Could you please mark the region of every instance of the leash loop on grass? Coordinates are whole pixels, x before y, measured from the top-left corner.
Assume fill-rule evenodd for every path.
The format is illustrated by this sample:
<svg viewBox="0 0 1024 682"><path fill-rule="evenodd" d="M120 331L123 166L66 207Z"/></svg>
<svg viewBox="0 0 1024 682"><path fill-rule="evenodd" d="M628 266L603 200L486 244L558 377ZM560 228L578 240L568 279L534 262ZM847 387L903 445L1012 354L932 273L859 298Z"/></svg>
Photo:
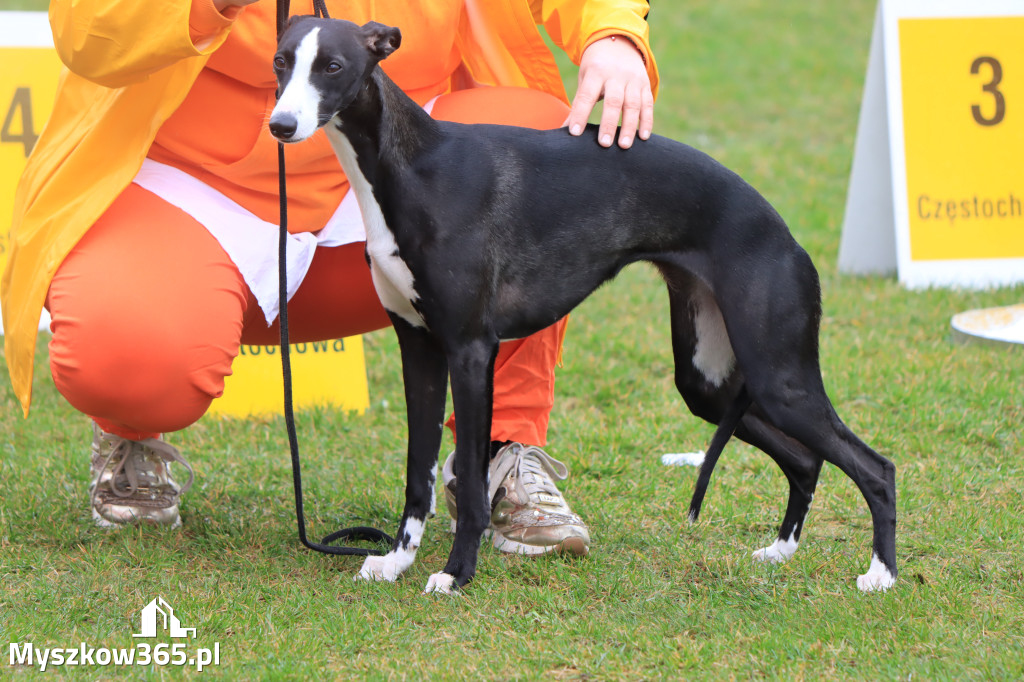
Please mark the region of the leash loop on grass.
<svg viewBox="0 0 1024 682"><path fill-rule="evenodd" d="M331 545L335 540L349 540L366 541L392 545L394 539L380 530L364 526L342 529L323 538L320 543L310 542L306 534L303 505L299 448L294 418L287 309L287 287L286 250L288 238L287 223L287 198L284 151L284 143L278 142L279 193L280 200L279 261L279 315L282 373L284 392L284 413L291 455L296 512L299 539L305 547L321 553L337 555L383 555L382 551L377 549ZM282 33L289 14L289 0L277 0L277 25L278 37ZM314 9L317 15L328 18L324 0L314 0Z"/></svg>

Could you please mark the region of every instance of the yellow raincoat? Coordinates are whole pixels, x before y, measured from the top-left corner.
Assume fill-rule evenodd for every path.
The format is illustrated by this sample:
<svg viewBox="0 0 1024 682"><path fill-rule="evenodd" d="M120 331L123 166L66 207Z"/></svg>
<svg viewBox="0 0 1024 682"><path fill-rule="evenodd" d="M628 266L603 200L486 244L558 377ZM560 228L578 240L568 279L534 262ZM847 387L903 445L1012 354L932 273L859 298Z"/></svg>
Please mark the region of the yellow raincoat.
<svg viewBox="0 0 1024 682"><path fill-rule="evenodd" d="M10 254L1 285L5 351L13 387L27 416L30 405L37 324L51 280L66 255L136 175L161 125L179 107L209 56L228 37L230 22L216 35L196 46L189 32L190 2L170 0L53 0L49 12L56 48L64 64L53 111L30 157L16 192L10 239ZM544 91L566 99L558 69L536 26L542 23L551 37L577 64L585 48L596 40L614 34L629 36L643 53L654 90L658 87L657 69L648 43L647 2L634 0L465 0L458 42L466 72L477 84L520 86ZM293 14L312 13L311 2L291 2ZM343 3L327 3L334 16L344 16Z"/></svg>

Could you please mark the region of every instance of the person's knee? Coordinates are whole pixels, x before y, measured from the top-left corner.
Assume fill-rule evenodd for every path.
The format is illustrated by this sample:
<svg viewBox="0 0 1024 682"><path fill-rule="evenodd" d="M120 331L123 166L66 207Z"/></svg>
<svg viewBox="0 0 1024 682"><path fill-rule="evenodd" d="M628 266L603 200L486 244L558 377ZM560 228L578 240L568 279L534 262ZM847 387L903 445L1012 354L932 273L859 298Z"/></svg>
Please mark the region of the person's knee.
<svg viewBox="0 0 1024 682"><path fill-rule="evenodd" d="M84 311L74 316L55 315L50 351L51 370L57 389L75 408L87 414L142 431L165 432L184 428L198 419L221 392L237 347L237 341L205 339L183 324L138 312L129 316L110 308L103 310Z"/></svg>

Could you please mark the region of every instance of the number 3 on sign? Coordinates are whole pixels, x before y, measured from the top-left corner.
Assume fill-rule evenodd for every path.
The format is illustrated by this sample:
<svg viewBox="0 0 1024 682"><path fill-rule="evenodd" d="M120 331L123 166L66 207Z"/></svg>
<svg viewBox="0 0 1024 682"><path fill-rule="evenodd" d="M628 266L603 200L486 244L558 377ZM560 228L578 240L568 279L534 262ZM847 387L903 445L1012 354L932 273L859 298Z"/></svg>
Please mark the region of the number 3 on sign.
<svg viewBox="0 0 1024 682"><path fill-rule="evenodd" d="M996 58L989 56L984 56L976 58L971 66L971 74L978 74L984 64L991 69L992 79L983 86L982 90L992 95L995 103L995 112L991 118L986 118L982 113L981 107L976 104L971 107L972 115L977 123L984 126L993 126L1002 122L1005 116L1005 110L1006 104L1004 94L997 88L1002 80L1002 66Z"/></svg>
<svg viewBox="0 0 1024 682"><path fill-rule="evenodd" d="M979 281L995 268L1021 266L1010 262L1024 257L1024 110L1024 3L1004 0L973 0L969 2L946 0L883 0L884 28L887 57L896 53L898 60L887 60L889 114L898 246L902 277L903 265L920 266L930 282L939 283L966 261L987 261L979 267Z"/></svg>

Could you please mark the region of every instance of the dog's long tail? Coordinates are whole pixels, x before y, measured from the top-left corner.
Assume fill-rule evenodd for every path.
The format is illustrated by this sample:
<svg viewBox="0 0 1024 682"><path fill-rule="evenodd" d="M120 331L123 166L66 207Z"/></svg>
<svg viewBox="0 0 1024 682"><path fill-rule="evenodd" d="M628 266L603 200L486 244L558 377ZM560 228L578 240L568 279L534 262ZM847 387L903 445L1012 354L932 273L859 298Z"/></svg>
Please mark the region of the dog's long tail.
<svg viewBox="0 0 1024 682"><path fill-rule="evenodd" d="M700 469L689 511L689 520L694 523L698 518L712 473L727 442L731 438L744 414L752 402L744 383L738 393L721 418L707 450L705 457Z"/></svg>

